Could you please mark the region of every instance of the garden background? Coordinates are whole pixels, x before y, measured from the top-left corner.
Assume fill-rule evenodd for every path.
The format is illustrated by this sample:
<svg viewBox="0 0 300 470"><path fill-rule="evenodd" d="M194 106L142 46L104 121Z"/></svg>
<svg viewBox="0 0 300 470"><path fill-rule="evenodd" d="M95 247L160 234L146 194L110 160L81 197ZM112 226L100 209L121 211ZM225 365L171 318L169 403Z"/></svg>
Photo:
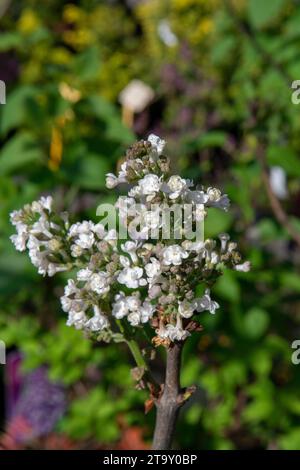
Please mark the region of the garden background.
<svg viewBox="0 0 300 470"><path fill-rule="evenodd" d="M227 272L218 281L213 294L222 307L216 315L202 314L203 332L194 335L185 346L182 385L196 384L199 389L182 411L175 438L175 447L186 449L300 449L300 366L292 363L292 342L300 337L300 106L292 103L292 82L300 78L300 3L296 0L141 0L113 1L79 0L67 3L60 0L2 0L0 4L0 79L6 83L6 105L0 105L0 336L7 346L7 364L0 366L1 387L0 448L102 448L135 449L149 446L154 420L153 411L144 416L145 392L134 390L130 372L132 360L122 344L93 344L78 331L67 327L59 301L66 278L61 274L59 285L37 275L26 256L16 252L8 237L14 232L9 222L9 213L43 194L53 194L61 207L75 214L76 219L90 218L94 220L97 204L115 200L105 189L105 174L119 167L126 147L137 138L146 138L152 131L167 140L174 171L206 186L217 186L229 195L233 205L229 213L211 212L205 227L207 238L227 230L239 244L244 257L251 260L252 269L250 273ZM129 104L119 94L133 80L140 80L151 89L144 103ZM162 373L162 352L158 349L154 364L157 376Z"/></svg>

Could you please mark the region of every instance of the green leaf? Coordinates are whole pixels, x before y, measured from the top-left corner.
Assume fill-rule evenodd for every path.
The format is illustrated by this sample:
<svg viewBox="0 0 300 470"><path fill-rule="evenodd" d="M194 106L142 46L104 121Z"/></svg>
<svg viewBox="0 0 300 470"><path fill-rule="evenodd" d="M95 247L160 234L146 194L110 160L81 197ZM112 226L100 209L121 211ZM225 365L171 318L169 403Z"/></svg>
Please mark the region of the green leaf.
<svg viewBox="0 0 300 470"><path fill-rule="evenodd" d="M249 338L253 339L257 339L263 335L267 329L269 324L269 317L266 311L262 309L257 307L252 307L246 314L244 318L244 323L245 333Z"/></svg>
<svg viewBox="0 0 300 470"><path fill-rule="evenodd" d="M283 287L289 289L287 290L294 291L300 293L300 277L297 273L289 272L282 272L280 275L280 283Z"/></svg>
<svg viewBox="0 0 300 470"><path fill-rule="evenodd" d="M106 137L120 142L124 144L131 144L134 140L134 135L132 131L121 122L120 116L115 107L110 103L98 95L93 95L88 97L86 101L90 108L90 112L97 117L104 121L106 125Z"/></svg>
<svg viewBox="0 0 300 470"><path fill-rule="evenodd" d="M210 131L202 134L199 137L192 140L187 140L186 142L187 150L189 151L200 150L205 148L216 147L222 147L226 141L227 135L224 131L219 130Z"/></svg>
<svg viewBox="0 0 300 470"><path fill-rule="evenodd" d="M244 411L243 414L243 418L248 422L259 422L263 420L267 420L269 418L273 411L273 405L271 400L270 400L266 397L267 398L263 399L256 400L249 405L247 407Z"/></svg>
<svg viewBox="0 0 300 470"><path fill-rule="evenodd" d="M100 66L100 59L98 47L94 46L95 47L90 47L77 56L74 62L74 72L79 79L83 81L95 79L99 72Z"/></svg>
<svg viewBox="0 0 300 470"><path fill-rule="evenodd" d="M269 165L280 166L286 171L289 176L296 177L296 176L300 177L300 170L299 157L295 151L289 147L279 146L270 146L267 151L267 158Z"/></svg>
<svg viewBox="0 0 300 470"><path fill-rule="evenodd" d="M248 12L249 18L251 22L255 27L259 28L264 26L276 18L279 14L284 5L284 0L249 0L248 5Z"/></svg>
<svg viewBox="0 0 300 470"><path fill-rule="evenodd" d="M266 242L267 241L271 241L276 239L280 237L280 232L277 225L276 224L275 220L267 218L265 218L260 221L259 220L256 226L262 240Z"/></svg>
<svg viewBox="0 0 300 470"><path fill-rule="evenodd" d="M82 188L94 190L99 189L105 188L105 176L110 170L110 164L105 157L98 156L91 154L86 156L83 155L81 160L78 162L76 171L72 174L72 182L76 184Z"/></svg>
<svg viewBox="0 0 300 470"><path fill-rule="evenodd" d="M251 354L249 358L250 363L253 370L257 375L263 377L269 374L271 370L272 366L272 358L269 352L265 349L260 349L262 350L254 350Z"/></svg>
<svg viewBox="0 0 300 470"><path fill-rule="evenodd" d="M37 145L33 136L27 132L24 131L17 134L11 139L9 140L0 153L0 175L6 175L12 172L18 171L30 163L41 161L43 157L43 154L41 150Z"/></svg>
<svg viewBox="0 0 300 470"><path fill-rule="evenodd" d="M233 215L229 212L224 212L219 209L213 208L209 208L207 217L205 219L204 224L204 228L205 238L212 238L216 236L220 233L228 231L232 223L233 219Z"/></svg>
<svg viewBox="0 0 300 470"><path fill-rule="evenodd" d="M217 294L223 298L234 303L239 302L240 296L240 286L237 280L236 275L232 271L226 270L222 276L218 279L214 289Z"/></svg>
<svg viewBox="0 0 300 470"><path fill-rule="evenodd" d="M295 428L297 429L293 429L286 434L279 438L278 441L281 450L299 450L300 436L300 429Z"/></svg>
<svg viewBox="0 0 300 470"><path fill-rule="evenodd" d="M6 32L8 33L1 34L0 37L0 51L7 51L7 50L15 48L21 45L23 41L23 36L16 32Z"/></svg>
<svg viewBox="0 0 300 470"><path fill-rule="evenodd" d="M26 118L26 109L27 103L36 93L36 88L32 86L27 85L23 85L16 88L13 92L9 94L6 100L6 105L2 107L2 117L0 121L0 132L3 136L12 129L17 127L21 124L23 124Z"/></svg>

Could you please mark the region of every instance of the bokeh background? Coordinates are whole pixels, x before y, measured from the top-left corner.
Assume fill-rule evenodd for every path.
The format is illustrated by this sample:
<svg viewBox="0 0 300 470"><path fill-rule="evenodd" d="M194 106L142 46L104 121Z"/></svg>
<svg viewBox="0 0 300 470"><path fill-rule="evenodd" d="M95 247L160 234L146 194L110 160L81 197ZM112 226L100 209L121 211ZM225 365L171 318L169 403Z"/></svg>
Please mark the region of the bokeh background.
<svg viewBox="0 0 300 470"><path fill-rule="evenodd" d="M183 385L197 384L198 390L181 414L175 438L176 449L300 449L300 366L293 365L291 343L300 337L300 107L291 102L293 80L300 79L300 2L296 0L105 0L81 0L66 2L59 0L0 0L0 77L7 85L6 104L0 106L0 336L7 344L7 365L0 367L1 385L0 448L100 448L135 449L149 446L154 419L153 411L144 416L145 393L134 390L130 372L132 360L122 345L96 345L83 338L81 333L65 326L65 314L61 311L59 299L65 280L64 275L52 280L38 276L25 255L15 252L9 238L13 230L9 222L9 212L44 194L53 194L60 206L72 212L76 219L95 218L95 208L101 202L113 201L117 195L104 189L105 173L115 171L127 146L137 138L146 138L151 131L167 139L174 170L207 186L215 185L231 196L232 208L228 214L213 213L206 225L206 236L215 236L222 231L228 231L233 239L238 240L244 257L251 260L253 268L249 273L226 272L213 291L221 307L216 315L202 314L203 332L195 334L186 344L182 376ZM157 375L162 373L162 357L159 351L153 365ZM137 88L128 96L128 85L133 81Z"/></svg>

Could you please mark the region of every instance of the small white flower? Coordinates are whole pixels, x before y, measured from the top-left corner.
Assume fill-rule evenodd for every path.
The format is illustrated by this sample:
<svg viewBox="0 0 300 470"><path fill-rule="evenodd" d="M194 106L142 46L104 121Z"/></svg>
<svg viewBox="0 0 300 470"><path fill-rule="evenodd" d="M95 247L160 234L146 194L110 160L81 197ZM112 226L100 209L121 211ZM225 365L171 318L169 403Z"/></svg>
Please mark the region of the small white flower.
<svg viewBox="0 0 300 470"><path fill-rule="evenodd" d="M280 166L273 166L270 168L270 172L269 179L271 187L276 196L280 199L286 199L288 195L287 182L287 175L284 169Z"/></svg>
<svg viewBox="0 0 300 470"><path fill-rule="evenodd" d="M121 264L123 268L129 268L130 266L130 261L128 257L123 255L120 255L119 258L120 264Z"/></svg>
<svg viewBox="0 0 300 470"><path fill-rule="evenodd" d="M109 323L106 317L105 316L95 315L86 322L85 327L86 328L94 332L97 331L103 330L109 326Z"/></svg>
<svg viewBox="0 0 300 470"><path fill-rule="evenodd" d="M190 251L194 251L198 253L204 249L204 242L200 241L196 242L193 242L189 240L185 240L182 244L182 246L185 250Z"/></svg>
<svg viewBox="0 0 300 470"><path fill-rule="evenodd" d="M51 196L46 196L48 197L41 197L39 201L42 207L50 212L51 212L52 209L53 199Z"/></svg>
<svg viewBox="0 0 300 470"><path fill-rule="evenodd" d="M119 171L118 178L118 183L126 183L127 181L127 161L126 161L121 164L121 170Z"/></svg>
<svg viewBox="0 0 300 470"><path fill-rule="evenodd" d="M75 242L78 246L84 249L89 249L93 246L95 239L94 235L91 231L90 233L81 233Z"/></svg>
<svg viewBox="0 0 300 470"><path fill-rule="evenodd" d="M184 341L190 334L187 330L183 329L182 325L182 321L180 316L178 313L177 318L176 324L175 326L171 324L166 325L166 328L168 337L172 342L177 341Z"/></svg>
<svg viewBox="0 0 300 470"><path fill-rule="evenodd" d="M184 301L180 301L179 304L178 310L181 316L185 318L189 318L193 316L194 310L195 310L193 304L187 301L188 300L182 300Z"/></svg>
<svg viewBox="0 0 300 470"><path fill-rule="evenodd" d="M227 249L228 242L230 238L230 236L226 233L222 233L218 235L221 242L221 253L225 253Z"/></svg>
<svg viewBox="0 0 300 470"><path fill-rule="evenodd" d="M67 326L73 326L77 329L83 329L86 323L87 319L87 318L84 311L77 312L71 311L69 313L67 323L66 321Z"/></svg>
<svg viewBox="0 0 300 470"><path fill-rule="evenodd" d="M48 237L49 239L53 237L53 233L51 231L51 227L49 222L47 218L43 215L42 215L39 220L34 223L31 228L30 233L35 235L39 235L42 234Z"/></svg>
<svg viewBox="0 0 300 470"><path fill-rule="evenodd" d="M168 332L163 322L161 321L160 320L159 329L158 327L155 331L158 336L162 339L167 339L168 337Z"/></svg>
<svg viewBox="0 0 300 470"><path fill-rule="evenodd" d="M131 311L135 311L139 309L141 305L141 302L138 296L137 295L134 295L126 297L126 302L129 310Z"/></svg>
<svg viewBox="0 0 300 470"><path fill-rule="evenodd" d="M98 272L100 273L95 273L91 275L90 282L90 286L92 290L100 295L106 294L110 289L111 278L110 278L109 274L103 271Z"/></svg>
<svg viewBox="0 0 300 470"><path fill-rule="evenodd" d="M156 258L152 257L150 258L150 262L145 265L145 270L148 278L152 278L150 279L152 280L161 274L161 265L159 261Z"/></svg>
<svg viewBox="0 0 300 470"><path fill-rule="evenodd" d="M28 232L26 226L23 226L25 227L21 229L22 226L19 226L18 233L11 236L10 239L13 243L14 244L16 249L21 252L24 251L25 251L28 238Z"/></svg>
<svg viewBox="0 0 300 470"><path fill-rule="evenodd" d="M167 183L167 186L169 190L169 198L171 199L175 199L177 198L185 191L189 184L190 183L186 180L177 175L172 175L169 179Z"/></svg>
<svg viewBox="0 0 300 470"><path fill-rule="evenodd" d="M145 301L142 305L139 311L140 313L141 322L144 323L148 322L151 317L152 317L154 312L155 312L155 306L150 303L151 302Z"/></svg>
<svg viewBox="0 0 300 470"><path fill-rule="evenodd" d="M195 220L198 222L203 221L205 218L207 214L206 210L205 212L205 208L204 204L196 204L195 211Z"/></svg>
<svg viewBox="0 0 300 470"><path fill-rule="evenodd" d="M173 47L177 45L178 44L178 40L177 36L173 33L172 29L171 29L169 21L165 19L164 19L159 22L157 30L160 37L165 44L169 47Z"/></svg>
<svg viewBox="0 0 300 470"><path fill-rule="evenodd" d="M120 319L124 318L129 313L129 309L128 304L126 300L126 298L123 292L121 292L121 293L115 296L115 303L113 303L112 314L115 318Z"/></svg>
<svg viewBox="0 0 300 470"><path fill-rule="evenodd" d="M106 186L108 189L112 189L116 187L119 183L119 181L116 175L112 174L113 173L109 173L107 174L106 175Z"/></svg>
<svg viewBox="0 0 300 470"><path fill-rule="evenodd" d="M161 287L158 285L151 285L148 291L148 297L151 299L155 299L161 295Z"/></svg>
<svg viewBox="0 0 300 470"><path fill-rule="evenodd" d="M143 211L141 217L141 224L142 228L145 232L152 231L156 230L162 226L162 222L161 211L159 207L156 207L148 211Z"/></svg>
<svg viewBox="0 0 300 470"><path fill-rule="evenodd" d="M118 213L120 222L124 225L127 226L128 222L128 218L132 216L134 217L137 215L136 210L136 202L134 198L132 197L126 197L120 196L115 204L115 208L118 209Z"/></svg>
<svg viewBox="0 0 300 470"><path fill-rule="evenodd" d="M158 176L154 174L146 174L140 181L139 179L138 185L141 191L142 196L143 195L152 195L159 191L161 185L160 180Z"/></svg>
<svg viewBox="0 0 300 470"><path fill-rule="evenodd" d="M69 279L66 286L65 287L65 295L68 296L69 296L78 292L78 288L77 288L75 283L73 279Z"/></svg>
<svg viewBox="0 0 300 470"><path fill-rule="evenodd" d="M216 251L212 251L211 256L210 263L213 264L218 264L220 260L219 255Z"/></svg>
<svg viewBox="0 0 300 470"><path fill-rule="evenodd" d="M107 236L107 233L103 225L104 224L99 223L95 225L94 224L93 231L100 239L102 239Z"/></svg>
<svg viewBox="0 0 300 470"><path fill-rule="evenodd" d="M41 274L46 274L50 277L54 276L55 274L59 272L63 272L68 270L68 267L64 265L60 265L53 263L49 263L47 269L45 273L42 272Z"/></svg>
<svg viewBox="0 0 300 470"><path fill-rule="evenodd" d="M31 210L36 213L42 214L44 209L51 213L53 200L51 196L46 196L48 197L42 197L39 199L41 200L35 201L31 204Z"/></svg>
<svg viewBox="0 0 300 470"><path fill-rule="evenodd" d="M22 208L21 210L16 210L11 212L10 215L10 220L12 224L12 225L16 226L17 230L19 225L23 225L22 224L22 223L24 216ZM25 227L26 225L23 222L23 224Z"/></svg>
<svg viewBox="0 0 300 470"><path fill-rule="evenodd" d="M80 281L87 281L91 278L92 274L93 274L91 270L87 268L86 268L78 271L77 275L77 279Z"/></svg>
<svg viewBox="0 0 300 470"><path fill-rule="evenodd" d="M124 252L129 254L133 263L136 263L138 260L138 258L136 254L136 251L139 246L138 242L136 241L128 241L123 244L122 243L121 248Z"/></svg>
<svg viewBox="0 0 300 470"><path fill-rule="evenodd" d="M65 312L85 312L88 306L84 300L82 299L73 299L65 295L61 299L61 303L62 307Z"/></svg>
<svg viewBox="0 0 300 470"><path fill-rule="evenodd" d="M148 138L148 141L151 143L152 147L157 153L159 155L162 153L166 143L165 140L162 139L158 136L154 134L150 134Z"/></svg>
<svg viewBox="0 0 300 470"><path fill-rule="evenodd" d="M214 207L227 211L230 205L230 202L228 197L227 194L222 195L221 191L219 189L210 187L207 190L208 201L208 205L212 207Z"/></svg>
<svg viewBox="0 0 300 470"><path fill-rule="evenodd" d="M186 259L188 256L188 252L183 249L178 245L170 245L163 250L163 263L166 265L181 265L183 259Z"/></svg>
<svg viewBox="0 0 300 470"><path fill-rule="evenodd" d="M185 330L182 328L177 328L176 326L169 324L167 326L166 324L167 335L168 337L172 342L177 341L183 341L191 334L186 330Z"/></svg>
<svg viewBox="0 0 300 470"><path fill-rule="evenodd" d="M249 272L251 268L251 263L248 261L244 262L245 263L235 265L234 269L237 271L244 272Z"/></svg>
<svg viewBox="0 0 300 470"><path fill-rule="evenodd" d="M131 198L139 198L141 196L142 192L142 188L138 185L134 186L129 190L128 195Z"/></svg>
<svg viewBox="0 0 300 470"><path fill-rule="evenodd" d="M208 202L209 198L209 196L202 190L188 190L186 194L186 199L188 202L192 202L198 205L206 204Z"/></svg>
<svg viewBox="0 0 300 470"><path fill-rule="evenodd" d="M142 278L143 274L143 269L139 267L136 267L132 268L124 268L120 273L117 278L118 282L125 285L129 288L136 288L140 286L146 285L147 281L146 280Z"/></svg>
<svg viewBox="0 0 300 470"><path fill-rule="evenodd" d="M98 306L94 306L94 316L89 319L85 324L85 328L86 328L94 332L102 330L108 327L109 323L107 318L100 310Z"/></svg>
<svg viewBox="0 0 300 470"><path fill-rule="evenodd" d="M83 252L83 248L78 245L74 244L72 245L71 246L71 253L72 257L77 258L75 257L79 257L81 256Z"/></svg>
<svg viewBox="0 0 300 470"><path fill-rule="evenodd" d="M108 241L108 242L111 246L115 246L116 242L117 238L118 240L117 231L114 229L110 229L107 233L104 238L104 241Z"/></svg>
<svg viewBox="0 0 300 470"><path fill-rule="evenodd" d="M137 311L133 311L135 312L131 312L127 317L128 320L131 325L131 326L135 326L139 325L141 321L141 317L139 312Z"/></svg>
<svg viewBox="0 0 300 470"><path fill-rule="evenodd" d="M194 308L198 311L196 312L200 312L208 310L211 314L215 314L215 309L219 308L219 304L211 299L210 296L210 290L206 288L205 294L203 297L194 300Z"/></svg>
<svg viewBox="0 0 300 470"><path fill-rule="evenodd" d="M94 230L94 224L90 221L84 221L82 222L78 222L72 225L69 230L69 237L75 237L81 234L88 234Z"/></svg>
<svg viewBox="0 0 300 470"><path fill-rule="evenodd" d="M119 100L123 107L129 109L135 113L139 113L143 111L148 105L152 100L154 96L154 91L147 84L142 81L137 79L132 79L121 92L119 96Z"/></svg>

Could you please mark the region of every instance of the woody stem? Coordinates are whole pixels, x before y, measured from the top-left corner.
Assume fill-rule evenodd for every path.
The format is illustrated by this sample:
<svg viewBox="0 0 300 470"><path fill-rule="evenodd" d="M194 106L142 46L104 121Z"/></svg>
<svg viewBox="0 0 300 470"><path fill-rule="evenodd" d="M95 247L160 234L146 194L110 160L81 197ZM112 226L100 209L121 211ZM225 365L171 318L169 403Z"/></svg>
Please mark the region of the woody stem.
<svg viewBox="0 0 300 470"><path fill-rule="evenodd" d="M157 410L156 417L156 422L152 447L153 450L166 450L171 448L172 440L181 403L180 396L180 376L181 358L183 343L181 342L177 342L167 349L165 381L162 395L157 401L156 406Z"/></svg>

